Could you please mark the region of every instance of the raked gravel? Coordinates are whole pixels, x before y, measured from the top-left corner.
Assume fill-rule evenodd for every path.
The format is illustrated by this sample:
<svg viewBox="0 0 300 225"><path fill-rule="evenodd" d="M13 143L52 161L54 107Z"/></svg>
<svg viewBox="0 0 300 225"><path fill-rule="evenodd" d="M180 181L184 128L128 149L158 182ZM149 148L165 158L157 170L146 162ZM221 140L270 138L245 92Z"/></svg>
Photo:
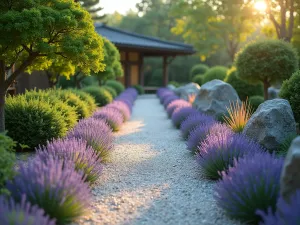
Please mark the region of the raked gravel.
<svg viewBox="0 0 300 225"><path fill-rule="evenodd" d="M187 225L192 224L199 225L239 225L238 221L233 221L224 215L223 211L217 207L213 197L215 183L204 179L201 175L194 158L186 149L185 142L181 139L179 130L175 129L159 101L154 95L144 95L138 98L133 109L132 119L124 125L122 129L116 133L115 149L112 155L111 162L106 165L101 177L93 189L93 200L91 209L88 215L79 220L77 224L88 225L104 224L111 225L137 225L141 224L154 225L166 224L175 225Z"/></svg>

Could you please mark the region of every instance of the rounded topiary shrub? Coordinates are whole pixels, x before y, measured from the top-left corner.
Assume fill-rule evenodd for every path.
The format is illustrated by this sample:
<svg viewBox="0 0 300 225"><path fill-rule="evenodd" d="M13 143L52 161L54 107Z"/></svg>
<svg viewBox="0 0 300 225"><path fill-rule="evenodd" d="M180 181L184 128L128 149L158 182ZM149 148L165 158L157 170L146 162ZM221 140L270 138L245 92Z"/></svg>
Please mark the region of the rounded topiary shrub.
<svg viewBox="0 0 300 225"><path fill-rule="evenodd" d="M79 117L76 111L76 108L71 106L67 104L63 101L58 98L57 96L49 94L49 92L43 91L27 91L24 95L24 96L27 100L34 99L40 100L44 101L48 103L54 108L60 112L65 119L66 125L67 123L67 128L69 129L73 128L76 124L79 118Z"/></svg>
<svg viewBox="0 0 300 225"><path fill-rule="evenodd" d="M133 85L132 87L136 89L139 95L145 94L144 93L144 88L140 85Z"/></svg>
<svg viewBox="0 0 300 225"><path fill-rule="evenodd" d="M264 102L264 97L260 96L252 96L249 98L249 102L253 109L255 111L259 106L261 104Z"/></svg>
<svg viewBox="0 0 300 225"><path fill-rule="evenodd" d="M206 73L209 69L209 67L207 65L203 64L196 64L198 65L194 65L191 69L190 74L190 78L192 79L197 75L202 75Z"/></svg>
<svg viewBox="0 0 300 225"><path fill-rule="evenodd" d="M201 86L203 84L203 80L204 76L202 75L195 75L192 80L192 82L196 83Z"/></svg>
<svg viewBox="0 0 300 225"><path fill-rule="evenodd" d="M53 138L57 138L65 136L67 132L67 124L63 115L54 107L47 102L42 100L34 99L28 100L23 96L19 96L15 97L8 97L6 102L5 109L6 120L5 121L6 129L8 130L8 134L12 139L20 144L25 145L32 149L40 144L45 144L49 140Z"/></svg>
<svg viewBox="0 0 300 225"><path fill-rule="evenodd" d="M84 101L79 98L76 94L72 93L72 91L68 90L61 90L57 89L59 90L51 90L50 93L51 95L55 96L70 106L74 107L79 118L86 118L88 117L93 113L89 111L89 109L88 104Z"/></svg>
<svg viewBox="0 0 300 225"><path fill-rule="evenodd" d="M94 97L99 107L104 106L112 102L113 100L113 98L111 94L104 88L97 86L89 86L82 89L82 90L88 93Z"/></svg>
<svg viewBox="0 0 300 225"><path fill-rule="evenodd" d="M229 70L225 79L223 80L226 82L230 84L237 92L241 100L243 101L252 96L263 96L263 85L261 84L251 84L239 78L238 74L237 73L236 68L233 68Z"/></svg>
<svg viewBox="0 0 300 225"><path fill-rule="evenodd" d="M180 86L180 84L178 82L174 81L169 81L168 85L172 85L176 87L176 88Z"/></svg>
<svg viewBox="0 0 300 225"><path fill-rule="evenodd" d="M210 68L204 75L203 80L203 84L215 79L218 79L223 81L225 78L226 77L228 68L221 66L217 66Z"/></svg>
<svg viewBox="0 0 300 225"><path fill-rule="evenodd" d="M24 194L21 199L20 203L15 202L14 199L10 198L9 199L4 197L5 196L0 196L0 218L1 224L6 225L54 225L56 224L54 219L51 220L47 214L46 216L44 210L39 208L39 207L31 205L30 203L26 201L26 197Z"/></svg>
<svg viewBox="0 0 300 225"><path fill-rule="evenodd" d="M13 151L14 146L15 148L15 143L11 138L7 136L3 133L0 133L0 156L1 154L0 161L0 194L4 192L5 192L4 186L8 180L12 179L15 173L14 168L13 170L15 163L15 154Z"/></svg>
<svg viewBox="0 0 300 225"><path fill-rule="evenodd" d="M279 94L280 97L285 99L289 101L290 104L293 111L294 116L297 123L300 123L300 98L299 94L300 86L300 71L297 71L292 75L290 79L284 81Z"/></svg>
<svg viewBox="0 0 300 225"><path fill-rule="evenodd" d="M252 43L248 45L242 50L237 54L236 61L236 65L238 74L240 78L248 82L253 83L262 83L264 86L264 97L266 101L268 98L268 88L272 85L287 79L296 71L298 70L298 58L296 50L292 46L291 44L286 42L282 40L265 40Z"/></svg>
<svg viewBox="0 0 300 225"><path fill-rule="evenodd" d="M109 86L103 85L105 86L101 86L101 88L104 88L106 90L112 95L113 99L117 97L118 94L117 93L115 89Z"/></svg>
<svg viewBox="0 0 300 225"><path fill-rule="evenodd" d="M96 103L95 99L89 94L81 90L77 89L69 89L73 92L72 93L76 94L79 98L87 104L90 112L94 112L95 111L97 106Z"/></svg>
<svg viewBox="0 0 300 225"><path fill-rule="evenodd" d="M116 90L116 91L118 95L125 90L125 88L123 84L121 82L113 80L110 80L106 81L105 85L109 86Z"/></svg>
<svg viewBox="0 0 300 225"><path fill-rule="evenodd" d="M28 164L22 163L18 169L18 173L12 181L7 184L7 187L10 192L12 197L18 202L21 202L23 194L25 194L28 202L41 208L52 218L55 219L57 224L69 224L85 213L89 207L91 196L88 184L84 182L82 173L76 172L73 162L50 158L45 161L37 157L37 158L32 159Z"/></svg>
<svg viewBox="0 0 300 225"><path fill-rule="evenodd" d="M225 210L226 213L231 217L250 224L257 224L261 221L261 217L256 214L257 210L261 210L265 212L270 208L274 211L275 209L277 200L279 196L280 182L280 178L284 160L280 157L265 152L263 153L258 153L249 157L245 157L234 163L234 167L230 168L227 174L223 172L222 180L219 181L216 187L216 193L215 197L218 205Z"/></svg>

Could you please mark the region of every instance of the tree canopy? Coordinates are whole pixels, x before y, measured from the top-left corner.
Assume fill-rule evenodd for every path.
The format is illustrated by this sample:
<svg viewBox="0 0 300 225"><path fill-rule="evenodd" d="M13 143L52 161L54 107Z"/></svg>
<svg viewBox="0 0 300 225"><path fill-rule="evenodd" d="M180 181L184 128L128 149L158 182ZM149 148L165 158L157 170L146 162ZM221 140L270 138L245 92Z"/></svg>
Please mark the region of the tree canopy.
<svg viewBox="0 0 300 225"><path fill-rule="evenodd" d="M65 76L71 75L75 71L70 68L70 64L74 66L85 74L89 74L95 72L103 71L105 67L103 63L104 58L103 49L103 40L95 31L91 15L78 4L71 0L25 0L23 1L1 1L0 4L0 122L0 131L4 130L4 100L5 93L8 88L20 73L27 71L47 69L55 62L55 65L63 59L64 63L60 63L60 70L64 71ZM8 77L9 71L14 67L13 71Z"/></svg>

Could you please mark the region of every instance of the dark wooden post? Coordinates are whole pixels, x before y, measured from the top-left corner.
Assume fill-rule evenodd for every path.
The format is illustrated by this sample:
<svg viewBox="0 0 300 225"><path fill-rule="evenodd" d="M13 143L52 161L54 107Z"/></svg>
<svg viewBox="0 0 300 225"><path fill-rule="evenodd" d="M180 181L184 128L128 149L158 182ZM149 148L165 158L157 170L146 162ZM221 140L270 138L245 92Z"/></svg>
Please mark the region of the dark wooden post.
<svg viewBox="0 0 300 225"><path fill-rule="evenodd" d="M163 59L163 85L166 86L167 86L168 82L168 65L167 61L168 57L166 56L164 56Z"/></svg>
<svg viewBox="0 0 300 225"><path fill-rule="evenodd" d="M144 56L141 52L139 62L139 83L143 88L144 86Z"/></svg>

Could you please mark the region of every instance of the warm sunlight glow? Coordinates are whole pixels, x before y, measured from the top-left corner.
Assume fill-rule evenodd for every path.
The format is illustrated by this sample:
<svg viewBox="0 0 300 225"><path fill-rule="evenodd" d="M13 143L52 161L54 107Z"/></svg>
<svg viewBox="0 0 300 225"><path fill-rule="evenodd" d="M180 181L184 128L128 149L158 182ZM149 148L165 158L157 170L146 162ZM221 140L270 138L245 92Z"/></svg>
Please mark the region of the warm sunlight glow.
<svg viewBox="0 0 300 225"><path fill-rule="evenodd" d="M265 11L267 7L265 2L261 1L257 1L254 5L254 8L260 11Z"/></svg>

